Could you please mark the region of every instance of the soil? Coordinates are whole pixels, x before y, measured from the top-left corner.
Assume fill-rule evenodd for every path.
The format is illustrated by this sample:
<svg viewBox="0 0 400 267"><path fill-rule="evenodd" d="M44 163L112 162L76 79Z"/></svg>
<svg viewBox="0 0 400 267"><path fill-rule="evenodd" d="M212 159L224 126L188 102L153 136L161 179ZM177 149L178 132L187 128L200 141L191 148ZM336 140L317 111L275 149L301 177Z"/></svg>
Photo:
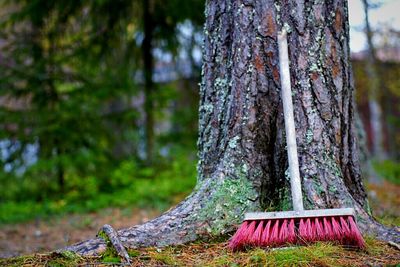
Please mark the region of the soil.
<svg viewBox="0 0 400 267"><path fill-rule="evenodd" d="M105 224L110 224L116 229L122 228L145 222L157 216L160 211L151 210L125 209L109 208L96 213L82 214L76 214L55 218L48 220L39 220L13 225L9 225L1 226L0 233L0 258L12 257L24 254L47 252L87 239L95 237L99 229Z"/></svg>

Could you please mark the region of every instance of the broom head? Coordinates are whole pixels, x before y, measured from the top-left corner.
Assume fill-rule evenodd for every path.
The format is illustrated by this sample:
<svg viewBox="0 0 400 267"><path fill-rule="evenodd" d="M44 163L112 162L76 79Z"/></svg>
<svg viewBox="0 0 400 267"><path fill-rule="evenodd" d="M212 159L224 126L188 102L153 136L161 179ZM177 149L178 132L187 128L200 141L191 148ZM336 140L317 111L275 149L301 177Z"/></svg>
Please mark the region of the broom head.
<svg viewBox="0 0 400 267"><path fill-rule="evenodd" d="M246 213L244 221L232 238L229 243L229 247L234 250L239 250L249 246L272 247L283 246L289 244L306 244L319 241L329 241L347 246L361 249L365 248L365 243L354 219L354 209L350 208L344 208L342 209L308 210L300 211L268 212Z"/></svg>

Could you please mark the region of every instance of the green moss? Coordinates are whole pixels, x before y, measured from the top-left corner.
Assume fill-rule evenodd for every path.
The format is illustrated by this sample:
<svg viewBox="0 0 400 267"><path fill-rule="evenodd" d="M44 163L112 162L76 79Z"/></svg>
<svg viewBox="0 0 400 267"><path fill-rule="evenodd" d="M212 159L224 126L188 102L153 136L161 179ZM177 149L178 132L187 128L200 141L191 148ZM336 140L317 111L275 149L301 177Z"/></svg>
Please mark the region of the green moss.
<svg viewBox="0 0 400 267"><path fill-rule="evenodd" d="M211 187L218 189L211 195L209 200L204 208L197 215L200 220L208 221L210 226L208 230L212 235L217 235L224 234L232 225L240 222L243 218L244 213L252 207L256 210L254 202L251 200L256 198L256 194L250 181L245 176L240 176L238 179L232 179L226 178L222 181L213 181Z"/></svg>
<svg viewBox="0 0 400 267"><path fill-rule="evenodd" d="M140 251L132 249L128 250L127 252L129 256L129 257L134 258L140 256Z"/></svg>
<svg viewBox="0 0 400 267"><path fill-rule="evenodd" d="M101 261L105 263L120 263L121 261L121 260L114 248L111 247L108 241L107 244L107 248L105 252L101 254Z"/></svg>
<svg viewBox="0 0 400 267"><path fill-rule="evenodd" d="M223 255L216 258L211 262L210 262L208 266L232 266L232 260L230 256L226 255Z"/></svg>
<svg viewBox="0 0 400 267"><path fill-rule="evenodd" d="M121 259L117 256L113 255L106 255L102 257L102 262L105 263L121 263Z"/></svg>
<svg viewBox="0 0 400 267"><path fill-rule="evenodd" d="M102 262L107 263L120 263L121 261L121 259L114 247L113 247L109 238L106 233L102 230L98 232L98 234L96 235L106 241L107 247L105 252L101 254L101 258Z"/></svg>
<svg viewBox="0 0 400 267"><path fill-rule="evenodd" d="M97 234L97 236L101 238L107 242L107 243L110 242L109 238L106 233L102 230L100 230Z"/></svg>
<svg viewBox="0 0 400 267"><path fill-rule="evenodd" d="M81 256L73 252L69 251L63 251L59 254L65 259L72 260L72 261L76 261L82 258L81 257Z"/></svg>
<svg viewBox="0 0 400 267"><path fill-rule="evenodd" d="M376 256L380 255L385 253L385 250L387 250L387 248L381 245L375 237L371 236L364 236L364 238L366 245L366 250L369 255Z"/></svg>
<svg viewBox="0 0 400 267"><path fill-rule="evenodd" d="M343 250L342 248L333 245L329 243L317 243L307 247L288 247L284 248L276 249L272 251L266 251L262 249L256 249L251 252L249 259L249 265L262 266L317 266L321 265L324 266L328 266L335 265L336 260L331 256Z"/></svg>
<svg viewBox="0 0 400 267"><path fill-rule="evenodd" d="M328 187L328 191L333 194L337 193L338 191L337 187L334 185L332 185Z"/></svg>
<svg viewBox="0 0 400 267"><path fill-rule="evenodd" d="M271 202L271 206L266 209L268 211L284 211L293 210L292 200L290 191L289 170L290 169L286 169L285 173L285 177L287 180L287 186L283 186L283 187L279 189L278 193L279 197L278 201L280 201L273 204Z"/></svg>
<svg viewBox="0 0 400 267"><path fill-rule="evenodd" d="M0 266L5 266L16 267L23 266L26 261L32 259L30 258L34 258L31 256L20 256L22 257L6 258L0 258Z"/></svg>
<svg viewBox="0 0 400 267"><path fill-rule="evenodd" d="M286 211L291 210L293 209L293 205L292 202L291 197L288 192L288 190L285 190L285 194L284 192L283 196L280 201L280 206L279 210L282 211Z"/></svg>
<svg viewBox="0 0 400 267"><path fill-rule="evenodd" d="M77 254L67 251L59 253L53 253L36 255L32 255L10 258L0 259L0 266L13 266L17 267L22 266L49 266L54 267L63 266L67 267L71 266L77 266L84 261L84 258Z"/></svg>
<svg viewBox="0 0 400 267"><path fill-rule="evenodd" d="M318 195L321 196L325 191L321 184L318 180L318 177L313 177L312 179L314 187L315 190Z"/></svg>
<svg viewBox="0 0 400 267"><path fill-rule="evenodd" d="M163 264L165 264L168 266L183 266L178 260L176 257L176 253L174 252L173 248L168 248L164 250L161 250L158 252L152 255L152 258Z"/></svg>

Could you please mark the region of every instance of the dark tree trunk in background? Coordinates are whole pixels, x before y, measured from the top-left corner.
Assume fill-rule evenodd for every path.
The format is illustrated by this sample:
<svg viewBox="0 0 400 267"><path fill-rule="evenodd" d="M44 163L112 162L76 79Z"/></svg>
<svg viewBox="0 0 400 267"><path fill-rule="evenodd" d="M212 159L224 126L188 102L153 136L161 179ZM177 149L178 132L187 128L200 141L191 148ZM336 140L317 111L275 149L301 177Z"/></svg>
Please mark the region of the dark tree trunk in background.
<svg viewBox="0 0 400 267"><path fill-rule="evenodd" d="M154 151L154 106L154 83L152 78L153 70L153 56L152 52L153 48L153 35L155 24L154 26L152 15L152 0L143 0L143 10L144 32L144 37L142 46L144 81L144 91L145 99L144 103L145 119L145 129L146 159L148 164L150 165L153 163Z"/></svg>
<svg viewBox="0 0 400 267"><path fill-rule="evenodd" d="M290 54L297 138L305 206L311 208L355 207L359 224L364 233L377 234L379 238L399 241L399 232L382 227L368 213L368 204L361 177L354 128L353 87L348 47L349 33L347 5L346 1L287 1L283 4L271 0L235 1L224 0L210 1L206 3L206 15L203 77L200 92L200 117L198 183L193 193L176 207L150 222L119 231L122 242L128 247L178 244L198 239L208 235L220 235L234 230L234 225L240 223L246 211L260 211L271 207L276 210L291 209L286 172L287 166L278 64L277 33L284 21L291 30L288 38ZM80 253L86 254L103 249L105 243L98 238L67 248Z"/></svg>
<svg viewBox="0 0 400 267"><path fill-rule="evenodd" d="M378 67L374 45L372 41L373 33L370 26L369 19L369 13L370 5L368 0L363 0L365 20L365 30L367 42L368 51L366 64L365 66L368 77L369 84L368 93L369 91L368 97L369 96L368 102L370 115L370 121L372 136L372 154L376 159L381 160L385 158L385 151L383 145L383 137L382 114L382 109L379 102L379 98L378 93L381 86L380 78L377 69Z"/></svg>

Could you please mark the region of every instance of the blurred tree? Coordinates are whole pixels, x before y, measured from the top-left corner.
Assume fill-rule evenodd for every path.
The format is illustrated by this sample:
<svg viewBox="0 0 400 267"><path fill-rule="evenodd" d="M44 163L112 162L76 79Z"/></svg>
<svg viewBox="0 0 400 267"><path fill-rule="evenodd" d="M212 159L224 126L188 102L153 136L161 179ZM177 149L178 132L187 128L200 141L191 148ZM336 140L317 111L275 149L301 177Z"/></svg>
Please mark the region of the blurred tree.
<svg viewBox="0 0 400 267"><path fill-rule="evenodd" d="M179 43L179 26L187 21L194 25L193 31L198 31L205 15L197 11L203 6L204 0L190 1L127 1L123 0L63 1L50 2L41 0L19 1L2 1L1 6L4 13L0 20L1 33L0 89L0 136L6 155L1 157L3 169L16 172L26 168L27 162L23 160L27 150L32 146L38 150L37 162L25 171L25 176L44 177L49 180L57 179L58 185L53 191L65 188L66 176L75 175L82 178L94 174L100 179L99 186L108 191L108 173L116 162L128 157L138 160L141 140L146 142L146 155L148 164L153 161L155 141L154 130L156 120L155 115L163 108L161 102L178 95L156 92L157 87L162 86L154 81L155 49L177 57L181 49L187 49ZM145 137L140 130L142 125L139 107L133 98L139 96L142 86L145 97L144 112ZM139 79L135 80L135 73L140 73ZM173 87L164 86L168 90Z"/></svg>
<svg viewBox="0 0 400 267"><path fill-rule="evenodd" d="M1 138L14 140L18 147L12 154L7 156L4 163L11 164L17 170L23 162L19 160L23 155L24 150L28 145L37 144L39 161L35 168L42 168L43 172L34 174L57 178L59 188L63 189L65 185L65 172L67 168L75 170L83 177L93 171L101 173L102 168L111 163L114 157L110 152L118 137L114 135L113 130L107 126L107 121L116 120L125 125L125 130L133 129L132 120L136 115L133 110L115 113L105 110L108 104L118 97L135 94L135 87L132 80L134 41L128 34L126 23L132 1L93 1L89 3L65 1L50 2L46 1L20 1L3 4L11 12L0 21L5 44L2 50L3 59L0 66L0 76L1 98L12 102L1 108L2 123ZM24 105L16 106L12 101L23 101Z"/></svg>
<svg viewBox="0 0 400 267"><path fill-rule="evenodd" d="M189 18L194 25L200 25L203 21L203 13L196 12L204 6L204 0L186 1L177 1L143 0L141 9L143 10L142 20L143 24L142 60L143 64L145 101L144 106L145 116L146 148L146 160L149 165L153 164L155 144L154 128L155 120L154 115L155 103L155 93L156 87L153 80L154 64L154 47L157 47L176 55L179 47L177 38L178 36L178 30L177 25L183 22Z"/></svg>
<svg viewBox="0 0 400 267"><path fill-rule="evenodd" d="M378 93L382 85L380 80L379 73L377 70L378 67L375 48L372 40L373 36L369 20L369 10L374 7L370 0L363 0L365 20L365 30L367 42L367 49L368 53L367 55L366 70L368 75L369 85L368 96L369 94L369 100L370 124L372 131L372 154L376 159L381 160L385 158L385 150L383 144L383 136L382 113L382 109L379 102Z"/></svg>
<svg viewBox="0 0 400 267"><path fill-rule="evenodd" d="M379 69L380 71L380 76L385 78L380 80L383 85L381 90L382 96L381 104L383 112L383 121L387 129L386 148L389 154L388 156L392 159L399 161L400 159L400 78L400 31L394 28L393 25L388 24L386 25L382 25L375 31L379 38L376 46L380 51L381 61Z"/></svg>

